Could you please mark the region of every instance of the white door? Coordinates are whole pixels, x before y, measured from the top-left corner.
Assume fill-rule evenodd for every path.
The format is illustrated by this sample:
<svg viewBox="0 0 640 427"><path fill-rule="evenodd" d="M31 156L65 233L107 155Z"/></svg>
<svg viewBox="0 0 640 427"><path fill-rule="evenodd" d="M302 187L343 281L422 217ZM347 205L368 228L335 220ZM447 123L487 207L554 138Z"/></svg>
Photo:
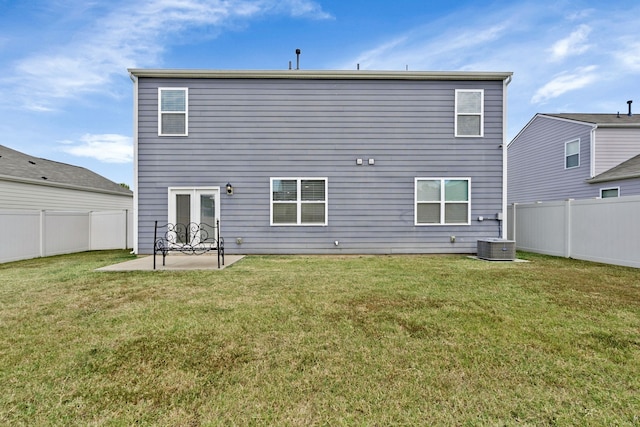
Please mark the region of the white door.
<svg viewBox="0 0 640 427"><path fill-rule="evenodd" d="M204 243L208 240L217 239L216 228L216 223L220 217L220 209L219 205L220 195L220 187L173 187L169 189L169 205L168 219L169 223L176 224L176 242L179 243ZM200 232L196 234L188 224L201 225Z"/></svg>

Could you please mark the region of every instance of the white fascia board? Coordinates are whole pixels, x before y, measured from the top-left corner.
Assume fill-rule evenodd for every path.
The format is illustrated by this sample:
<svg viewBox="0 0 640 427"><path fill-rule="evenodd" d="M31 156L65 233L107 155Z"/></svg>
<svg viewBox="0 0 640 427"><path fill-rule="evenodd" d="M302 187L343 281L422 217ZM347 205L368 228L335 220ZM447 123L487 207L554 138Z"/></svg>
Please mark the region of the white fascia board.
<svg viewBox="0 0 640 427"><path fill-rule="evenodd" d="M279 70L200 70L178 69L128 69L131 76L147 78L206 78L229 79L342 79L365 80L455 80L500 81L508 79L512 76L513 72L480 72L458 71L443 72L437 71L422 71L418 72L410 71L337 71Z"/></svg>

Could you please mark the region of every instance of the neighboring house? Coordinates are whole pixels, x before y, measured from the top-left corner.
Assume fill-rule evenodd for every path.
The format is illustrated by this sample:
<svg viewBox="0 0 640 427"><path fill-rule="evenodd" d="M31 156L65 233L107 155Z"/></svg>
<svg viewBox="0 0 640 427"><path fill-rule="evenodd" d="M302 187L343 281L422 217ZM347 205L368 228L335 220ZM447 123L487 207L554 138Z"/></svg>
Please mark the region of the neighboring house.
<svg viewBox="0 0 640 427"><path fill-rule="evenodd" d="M288 253L475 253L478 239L504 236L503 214L506 209L505 155L506 88L512 77L508 72L437 72L153 70L133 69L129 71L134 84L134 118L136 234L135 251L149 254L153 247L154 222L212 222L219 219L227 253L265 254Z"/></svg>
<svg viewBox="0 0 640 427"><path fill-rule="evenodd" d="M80 167L34 157L11 149L0 145L0 209L19 210L96 211L133 209L133 192L87 169Z"/></svg>
<svg viewBox="0 0 640 427"><path fill-rule="evenodd" d="M559 200L640 195L640 115L631 115L631 103L628 114L537 114L510 143L508 149L508 203L529 203L539 201L555 201Z"/></svg>

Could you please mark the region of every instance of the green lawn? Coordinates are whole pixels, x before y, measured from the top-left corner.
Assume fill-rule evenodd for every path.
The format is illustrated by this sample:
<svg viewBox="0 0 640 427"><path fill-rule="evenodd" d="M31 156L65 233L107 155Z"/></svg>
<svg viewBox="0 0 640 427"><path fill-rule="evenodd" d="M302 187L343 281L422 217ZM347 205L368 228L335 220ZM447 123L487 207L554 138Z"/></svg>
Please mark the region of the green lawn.
<svg viewBox="0 0 640 427"><path fill-rule="evenodd" d="M522 253L529 263L492 263L456 256L251 256L222 271L105 273L93 269L129 259L125 251L106 251L0 264L0 425L420 425L640 425L640 270Z"/></svg>

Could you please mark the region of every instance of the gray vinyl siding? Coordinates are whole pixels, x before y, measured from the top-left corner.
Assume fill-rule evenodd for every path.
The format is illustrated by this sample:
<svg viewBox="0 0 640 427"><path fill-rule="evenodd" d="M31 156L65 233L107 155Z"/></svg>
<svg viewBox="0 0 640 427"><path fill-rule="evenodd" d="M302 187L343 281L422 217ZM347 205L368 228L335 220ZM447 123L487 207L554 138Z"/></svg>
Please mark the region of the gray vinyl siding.
<svg viewBox="0 0 640 427"><path fill-rule="evenodd" d="M602 173L639 154L640 152L640 129L636 128L615 128L599 127L596 131L596 135L595 154L596 158L595 165L595 175Z"/></svg>
<svg viewBox="0 0 640 427"><path fill-rule="evenodd" d="M478 238L499 237L498 221L477 221L478 216L494 218L502 209L502 131L503 81L459 81L212 79L140 78L138 84L138 204L139 253L149 253L152 247L153 221L167 221L168 187L217 186L221 188L221 227L228 253L474 253ZM270 177L326 177L328 181L328 226L270 226ZM468 177L471 181L471 226L414 226L414 181L416 177ZM157 137L157 87L189 87L189 137ZM484 138L454 138L454 89L485 89ZM234 195L227 196L223 188L229 181L234 187ZM242 246L234 243L239 236L243 238ZM358 158L363 159L363 166L355 165ZM368 165L368 159L375 159L375 165ZM449 242L452 235L456 235L456 243Z"/></svg>
<svg viewBox="0 0 640 427"><path fill-rule="evenodd" d="M549 201L595 197L599 195L598 189L585 181L590 178L590 151L592 126L569 121L536 116L508 147L508 203L527 203L539 201ZM580 139L580 167L565 169L565 143L576 139Z"/></svg>
<svg viewBox="0 0 640 427"><path fill-rule="evenodd" d="M40 185L11 181L0 180L0 206L4 209L37 210L89 211L114 210L127 209L133 211L133 195L118 195L56 187L57 186Z"/></svg>

